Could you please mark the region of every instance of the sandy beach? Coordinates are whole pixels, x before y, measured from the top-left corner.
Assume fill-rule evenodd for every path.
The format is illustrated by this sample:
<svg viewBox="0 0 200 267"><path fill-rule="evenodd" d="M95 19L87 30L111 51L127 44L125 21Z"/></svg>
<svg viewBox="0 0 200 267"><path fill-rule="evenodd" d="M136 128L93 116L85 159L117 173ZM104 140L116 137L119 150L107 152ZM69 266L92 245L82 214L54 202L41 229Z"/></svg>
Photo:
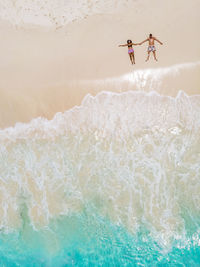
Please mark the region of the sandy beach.
<svg viewBox="0 0 200 267"><path fill-rule="evenodd" d="M103 90L108 91L144 90L148 91L154 90L162 94L176 96L179 90L183 90L189 95L199 93L200 77L199 73L200 49L199 27L200 23L198 11L200 6L200 2L196 0L191 2L178 0L174 1L166 1L161 4L159 0L146 1L133 1L123 8L110 14L99 14L89 15L60 27L53 26L49 27L29 24L13 25L9 22L1 21L0 26L0 33L2 37L0 45L0 128L12 126L17 122L27 122L34 118L41 116L51 119L58 112L62 112L80 104L85 95L89 93L93 95ZM165 44L163 46L156 44L157 49L158 63L151 57L149 62L145 63L147 44L135 47L136 66L131 66L127 53L127 48L119 48L118 44L124 44L129 37L134 42L140 42L147 38L148 33L152 33ZM148 87L152 80L159 76L160 83L167 84L164 88ZM127 82L123 80L124 75L130 76ZM142 86L144 80L146 85Z"/></svg>

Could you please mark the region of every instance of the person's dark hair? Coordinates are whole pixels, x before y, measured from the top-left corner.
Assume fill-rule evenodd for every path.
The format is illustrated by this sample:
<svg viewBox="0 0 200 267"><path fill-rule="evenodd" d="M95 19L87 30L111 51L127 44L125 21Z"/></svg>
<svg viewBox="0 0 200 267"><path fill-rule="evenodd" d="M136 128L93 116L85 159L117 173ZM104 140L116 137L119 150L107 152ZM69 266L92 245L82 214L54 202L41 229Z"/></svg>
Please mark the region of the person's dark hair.
<svg viewBox="0 0 200 267"><path fill-rule="evenodd" d="M149 34L149 38L152 38L152 34Z"/></svg>
<svg viewBox="0 0 200 267"><path fill-rule="evenodd" d="M131 40L127 40L127 44L129 44L133 42Z"/></svg>

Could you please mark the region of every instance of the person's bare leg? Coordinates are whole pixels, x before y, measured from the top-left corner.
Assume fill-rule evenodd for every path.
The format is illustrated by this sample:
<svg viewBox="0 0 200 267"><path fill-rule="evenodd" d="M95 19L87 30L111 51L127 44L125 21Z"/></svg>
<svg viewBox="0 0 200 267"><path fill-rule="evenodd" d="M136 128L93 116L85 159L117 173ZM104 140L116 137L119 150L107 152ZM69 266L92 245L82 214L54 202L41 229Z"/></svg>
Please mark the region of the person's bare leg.
<svg viewBox="0 0 200 267"><path fill-rule="evenodd" d="M134 64L134 54L133 53L131 54L132 64Z"/></svg>
<svg viewBox="0 0 200 267"><path fill-rule="evenodd" d="M156 57L156 53L157 52L153 51L154 58L157 62L158 61Z"/></svg>
<svg viewBox="0 0 200 267"><path fill-rule="evenodd" d="M133 60L134 65L135 63L135 58L134 54L132 54Z"/></svg>
<svg viewBox="0 0 200 267"><path fill-rule="evenodd" d="M150 54L151 51L148 51L148 55L146 61L147 62L149 60Z"/></svg>
<svg viewBox="0 0 200 267"><path fill-rule="evenodd" d="M133 65L132 54L129 54L130 60Z"/></svg>

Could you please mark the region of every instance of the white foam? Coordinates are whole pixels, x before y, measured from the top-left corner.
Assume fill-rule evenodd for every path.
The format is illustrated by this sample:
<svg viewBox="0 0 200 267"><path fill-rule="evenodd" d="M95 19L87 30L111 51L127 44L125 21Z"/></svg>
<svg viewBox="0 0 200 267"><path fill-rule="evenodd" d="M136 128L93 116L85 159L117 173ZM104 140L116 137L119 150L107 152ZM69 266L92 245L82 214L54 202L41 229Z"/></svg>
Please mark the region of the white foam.
<svg viewBox="0 0 200 267"><path fill-rule="evenodd" d="M187 96L184 92L180 92L175 98L160 95L155 92L146 93L129 91L124 93L101 92L95 97L88 95L84 98L82 105L64 113L59 113L50 121L39 117L28 124L18 124L12 128L5 129L0 132L0 171L1 175L0 206L0 215L3 219L0 226L5 227L18 226L20 222L20 199L23 197L28 209L29 216L34 227L48 225L50 218L65 214L80 212L87 205L93 206L101 215L106 216L113 222L127 227L130 231L135 232L141 224L145 225L154 237L161 241L162 245L167 247L174 236L178 236L185 231L185 224L181 214L186 209L190 211L190 217L199 214L200 201L199 190L200 156L199 152L200 110L200 96Z"/></svg>
<svg viewBox="0 0 200 267"><path fill-rule="evenodd" d="M88 94L83 100L81 106L77 106L63 113L57 113L54 118L50 121L44 118L39 118L33 119L29 124L19 123L14 126L0 131L0 138L12 140L14 138L24 138L28 137L37 138L52 138L56 135L64 134L70 131L75 132L80 130L96 129L96 137L98 132L107 135L116 134L120 135L120 131L125 135L131 132L136 132L151 129L154 131L156 127L162 132L168 130L173 134L181 132L180 126L186 129L196 128L198 129L200 121L199 114L200 110L199 103L200 95L189 96L182 91L180 91L175 98L173 97L163 96L154 91L147 93L140 91L131 91L120 93L108 92L104 91L99 93L95 97ZM121 126L117 132L115 129L118 119Z"/></svg>

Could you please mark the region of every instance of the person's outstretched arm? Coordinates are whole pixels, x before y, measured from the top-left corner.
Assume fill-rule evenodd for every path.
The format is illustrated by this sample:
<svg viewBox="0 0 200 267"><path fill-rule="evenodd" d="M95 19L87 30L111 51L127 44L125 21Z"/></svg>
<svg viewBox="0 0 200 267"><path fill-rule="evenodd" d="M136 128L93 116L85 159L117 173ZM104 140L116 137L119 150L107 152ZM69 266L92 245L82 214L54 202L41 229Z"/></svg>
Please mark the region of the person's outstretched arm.
<svg viewBox="0 0 200 267"><path fill-rule="evenodd" d="M154 39L162 45L164 44L156 38Z"/></svg>
<svg viewBox="0 0 200 267"><path fill-rule="evenodd" d="M125 46L128 46L128 44L119 45L119 47L125 47ZM129 45L130 45L130 44Z"/></svg>
<svg viewBox="0 0 200 267"><path fill-rule="evenodd" d="M143 43L148 41L150 39L147 39L139 43L139 45L143 44Z"/></svg>

